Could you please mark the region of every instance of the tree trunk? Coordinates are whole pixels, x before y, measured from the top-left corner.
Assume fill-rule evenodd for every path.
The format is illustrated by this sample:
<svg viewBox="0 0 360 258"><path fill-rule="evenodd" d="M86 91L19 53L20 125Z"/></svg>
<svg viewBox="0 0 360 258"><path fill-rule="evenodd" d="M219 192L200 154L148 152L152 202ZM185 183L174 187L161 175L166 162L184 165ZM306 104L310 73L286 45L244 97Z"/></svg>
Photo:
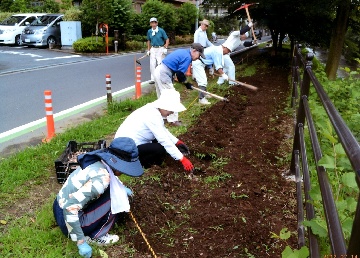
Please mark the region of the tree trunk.
<svg viewBox="0 0 360 258"><path fill-rule="evenodd" d="M335 80L337 77L337 71L340 61L343 47L345 39L345 35L347 28L348 19L350 14L350 8L351 0L345 0L337 5L336 16L332 32L329 52L328 57L326 64L325 71L327 76L329 80Z"/></svg>

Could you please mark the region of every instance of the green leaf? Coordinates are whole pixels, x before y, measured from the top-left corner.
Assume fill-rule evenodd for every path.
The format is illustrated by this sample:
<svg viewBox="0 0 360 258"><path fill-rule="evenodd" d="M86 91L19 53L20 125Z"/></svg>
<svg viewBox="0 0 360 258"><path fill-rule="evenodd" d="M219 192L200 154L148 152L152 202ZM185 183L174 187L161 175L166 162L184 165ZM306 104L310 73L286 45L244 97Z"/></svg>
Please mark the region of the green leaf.
<svg viewBox="0 0 360 258"><path fill-rule="evenodd" d="M335 169L335 162L334 157L327 155L325 155L319 160L318 165L323 166L326 168L333 169Z"/></svg>
<svg viewBox="0 0 360 258"><path fill-rule="evenodd" d="M347 172L349 173L344 173L342 176L341 180L344 185L351 188L356 189L358 188L355 177L355 174L351 172Z"/></svg>
<svg viewBox="0 0 360 258"><path fill-rule="evenodd" d="M287 230L289 229L287 228L283 228L282 230L281 228L280 235L280 239L285 240L289 238L290 238L291 234L291 232Z"/></svg>
<svg viewBox="0 0 360 258"><path fill-rule="evenodd" d="M304 226L310 227L313 233L314 234L324 238L327 237L327 232L326 228L319 224L317 220L316 222L314 219L310 221L305 221L303 222ZM324 220L323 223L325 223Z"/></svg>
<svg viewBox="0 0 360 258"><path fill-rule="evenodd" d="M309 251L308 247L304 246L299 250L297 250L298 252L298 256L296 257L301 258L307 258L309 255Z"/></svg>
<svg viewBox="0 0 360 258"><path fill-rule="evenodd" d="M282 253L282 258L289 258L292 254L293 256L293 252L292 249L288 246L286 246L286 247Z"/></svg>
<svg viewBox="0 0 360 258"><path fill-rule="evenodd" d="M334 149L335 149L336 154L340 155L344 155L346 154L344 149L341 144L342 143L338 143L336 144Z"/></svg>
<svg viewBox="0 0 360 258"><path fill-rule="evenodd" d="M330 133L326 132L326 134L324 131L323 136L325 136L325 138L327 138L330 142L334 144L335 143L337 143L337 139L333 137Z"/></svg>
<svg viewBox="0 0 360 258"><path fill-rule="evenodd" d="M354 213L356 210L357 204L357 200L356 202L355 198L351 197L349 197L346 199L347 203L347 208L349 212Z"/></svg>

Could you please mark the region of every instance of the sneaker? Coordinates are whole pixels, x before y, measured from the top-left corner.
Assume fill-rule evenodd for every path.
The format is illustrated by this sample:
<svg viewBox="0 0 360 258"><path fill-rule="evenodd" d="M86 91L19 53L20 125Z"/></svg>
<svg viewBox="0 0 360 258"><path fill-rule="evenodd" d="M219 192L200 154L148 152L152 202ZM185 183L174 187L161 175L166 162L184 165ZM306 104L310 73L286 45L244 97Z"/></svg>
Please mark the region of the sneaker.
<svg viewBox="0 0 360 258"><path fill-rule="evenodd" d="M203 105L207 105L211 104L205 97L201 99L199 99L199 103Z"/></svg>
<svg viewBox="0 0 360 258"><path fill-rule="evenodd" d="M87 236L86 237L86 242L89 244L95 244L99 246L103 246L108 245L114 243L115 243L119 240L119 236L117 235L116 235L107 234L103 236L98 238L91 238Z"/></svg>
<svg viewBox="0 0 360 258"><path fill-rule="evenodd" d="M150 84L155 84L155 82L151 80L149 83Z"/></svg>

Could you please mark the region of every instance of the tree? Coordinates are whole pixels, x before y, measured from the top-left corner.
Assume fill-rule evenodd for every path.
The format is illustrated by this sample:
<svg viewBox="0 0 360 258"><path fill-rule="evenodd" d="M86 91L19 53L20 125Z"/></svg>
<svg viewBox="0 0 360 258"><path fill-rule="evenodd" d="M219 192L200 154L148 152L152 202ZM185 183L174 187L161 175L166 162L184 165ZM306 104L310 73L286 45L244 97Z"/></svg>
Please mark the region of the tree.
<svg viewBox="0 0 360 258"><path fill-rule="evenodd" d="M182 35L193 33L195 29L195 22L197 15L197 9L195 5L189 2L187 2L183 4L176 11L178 18L179 16L179 21L181 17L181 22L177 22L176 30L177 34Z"/></svg>
<svg viewBox="0 0 360 258"><path fill-rule="evenodd" d="M345 40L345 36L347 29L348 20L350 15L351 4L351 0L343 0L338 3L336 14L336 18L335 18L332 32L330 45L328 57L326 64L325 71L328 79L333 80L337 79L337 70L340 62L342 51L344 44Z"/></svg>
<svg viewBox="0 0 360 258"><path fill-rule="evenodd" d="M142 28L142 33L144 36L150 27L149 23L150 17L156 17L158 20L159 26L163 28L166 32L169 37L172 43L175 38L175 30L177 22L176 13L173 5L157 0L148 0L142 7L142 12L140 22Z"/></svg>
<svg viewBox="0 0 360 258"><path fill-rule="evenodd" d="M9 12L10 10L11 5L13 4L13 0L1 0L0 5L0 11L3 12Z"/></svg>
<svg viewBox="0 0 360 258"><path fill-rule="evenodd" d="M117 29L121 33L131 33L134 14L134 11L132 5L132 1L130 0L114 0L112 4L112 20L109 26L113 28L111 29Z"/></svg>
<svg viewBox="0 0 360 258"><path fill-rule="evenodd" d="M60 10L60 4L54 0L45 0L44 2L43 0L43 5L39 6L38 6L31 8L33 11L34 12L53 13L58 13Z"/></svg>
<svg viewBox="0 0 360 258"><path fill-rule="evenodd" d="M111 16L113 14L111 9L113 0L84 0L81 5L80 10L82 11L82 15L81 19L82 23L82 31L85 36L89 36L94 34L97 35L99 34L99 24L104 23L109 24L112 20Z"/></svg>

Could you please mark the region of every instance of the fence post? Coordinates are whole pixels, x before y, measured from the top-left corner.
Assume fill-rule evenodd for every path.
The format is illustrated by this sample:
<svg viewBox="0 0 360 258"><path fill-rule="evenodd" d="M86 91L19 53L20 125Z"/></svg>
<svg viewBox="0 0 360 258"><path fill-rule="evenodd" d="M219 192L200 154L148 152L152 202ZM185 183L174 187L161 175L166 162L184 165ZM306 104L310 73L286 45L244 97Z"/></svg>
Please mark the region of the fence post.
<svg viewBox="0 0 360 258"><path fill-rule="evenodd" d="M45 99L45 106L47 125L47 137L42 141L46 142L50 141L55 135L55 131L53 114L52 99L51 91L50 90L46 90L44 91Z"/></svg>
<svg viewBox="0 0 360 258"><path fill-rule="evenodd" d="M106 74L106 84L107 98L107 102L110 103L112 102L112 98L111 85L111 76L110 74Z"/></svg>
<svg viewBox="0 0 360 258"><path fill-rule="evenodd" d="M304 124L305 122L305 113L304 108L303 97L309 95L310 83L310 77L307 69L311 69L312 65L312 60L315 56L311 53L308 53L306 57L307 62L306 63L304 69L303 79L302 83L300 87L300 99L296 117L295 132L294 139L292 152L292 156L290 168L290 172L291 174L295 174L295 155L294 151L299 149L300 148L299 143L299 130L298 125L300 124Z"/></svg>
<svg viewBox="0 0 360 258"><path fill-rule="evenodd" d="M136 86L135 99L137 99L141 97L141 66L136 66Z"/></svg>

